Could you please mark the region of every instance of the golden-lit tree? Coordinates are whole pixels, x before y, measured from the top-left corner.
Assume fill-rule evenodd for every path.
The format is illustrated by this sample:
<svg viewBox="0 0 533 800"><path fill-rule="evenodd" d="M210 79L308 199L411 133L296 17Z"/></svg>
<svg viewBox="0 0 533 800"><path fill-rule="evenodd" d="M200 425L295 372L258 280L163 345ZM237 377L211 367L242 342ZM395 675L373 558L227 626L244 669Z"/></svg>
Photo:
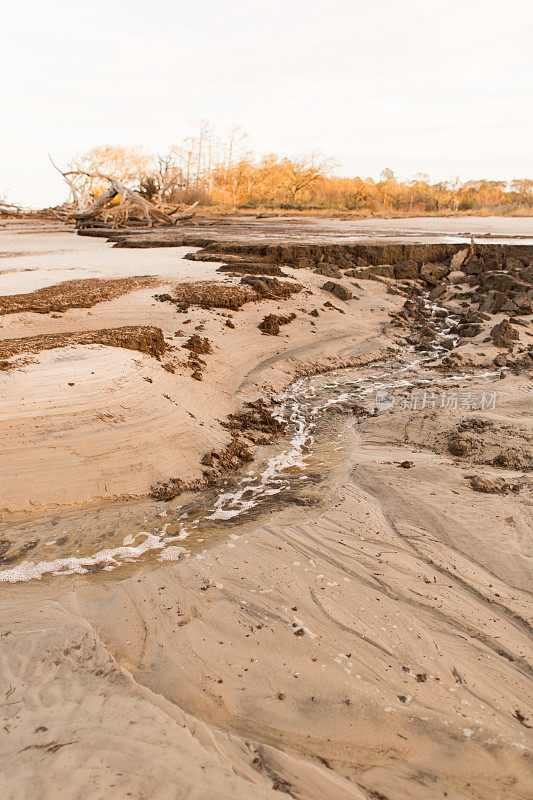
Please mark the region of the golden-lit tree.
<svg viewBox="0 0 533 800"><path fill-rule="evenodd" d="M511 189L518 199L520 204L528 208L533 207L533 179L516 179L511 182Z"/></svg>
<svg viewBox="0 0 533 800"><path fill-rule="evenodd" d="M219 136L210 120L200 120L195 127L195 132L170 148L166 153L154 156L139 147L104 146L95 148L71 162L71 169L114 176L124 185L158 205L199 202L224 208L261 208L335 209L366 214L431 214L479 211L502 213L529 213L533 206L533 179L515 179L509 184L502 181L480 180L463 183L458 178L433 183L427 174L419 173L409 180L401 181L390 168L384 169L378 179L334 175L336 162L318 152L294 158L269 154L258 157L246 149L247 134L236 124ZM94 197L105 190L105 182L78 175L74 180L76 190Z"/></svg>
<svg viewBox="0 0 533 800"><path fill-rule="evenodd" d="M316 151L308 155L294 159L284 158L280 163L280 173L281 185L288 197L289 203L294 205L296 201L296 196L311 185L325 178L333 169L337 164L333 159L324 157L320 152Z"/></svg>

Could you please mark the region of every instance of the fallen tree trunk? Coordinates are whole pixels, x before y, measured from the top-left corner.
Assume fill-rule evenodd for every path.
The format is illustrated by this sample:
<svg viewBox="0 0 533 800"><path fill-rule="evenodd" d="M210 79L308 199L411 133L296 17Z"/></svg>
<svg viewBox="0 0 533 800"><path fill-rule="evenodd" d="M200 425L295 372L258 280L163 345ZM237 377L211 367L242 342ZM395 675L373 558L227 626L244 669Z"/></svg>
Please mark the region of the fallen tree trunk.
<svg viewBox="0 0 533 800"><path fill-rule="evenodd" d="M168 212L170 216L174 218L175 221L188 220L195 216L196 211L195 210L198 205L199 205L199 201L197 201L177 216L174 215L180 210L177 208L172 211Z"/></svg>
<svg viewBox="0 0 533 800"><path fill-rule="evenodd" d="M111 185L89 208L83 211L67 212L65 214L79 221L84 221L92 219L100 213L103 208L117 196L118 192Z"/></svg>
<svg viewBox="0 0 533 800"><path fill-rule="evenodd" d="M120 218L127 222L130 211L135 209L141 212L150 228L155 222L161 222L173 227L178 221L193 218L197 202L176 217L177 209L169 213L158 207L134 190L127 187L113 176L97 172L88 172L80 170L71 170L63 172L50 160L70 187L78 207L76 211L65 211L63 216L81 222L86 222L92 220L101 215L106 211L113 217ZM83 176L93 179L104 180L109 183L108 189L99 196L88 209L81 209L79 194L71 178L73 176ZM119 195L121 199L119 203L111 207L108 206Z"/></svg>
<svg viewBox="0 0 533 800"><path fill-rule="evenodd" d="M0 196L0 215L17 216L21 214L23 210L20 206L7 202L6 198Z"/></svg>

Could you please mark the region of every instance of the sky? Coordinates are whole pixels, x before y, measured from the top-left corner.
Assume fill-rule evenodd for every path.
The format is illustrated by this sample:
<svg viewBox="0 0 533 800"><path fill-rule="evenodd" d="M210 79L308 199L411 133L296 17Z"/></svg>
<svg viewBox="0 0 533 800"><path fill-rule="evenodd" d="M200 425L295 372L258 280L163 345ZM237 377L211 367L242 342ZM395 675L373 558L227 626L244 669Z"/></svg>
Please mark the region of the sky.
<svg viewBox="0 0 533 800"><path fill-rule="evenodd" d="M0 113L0 195L27 206L41 207L66 200L65 184L48 162L47 152L61 165L98 144L141 145L151 151L163 151L192 132L196 121L209 118L221 130L238 123L249 135L248 146L256 152L297 156L317 149L339 161L338 174L375 178L387 166L403 179L421 172L436 180L533 177L533 3L529 0L225 0L93 0L89 3L61 0L5 2L0 23Z"/></svg>

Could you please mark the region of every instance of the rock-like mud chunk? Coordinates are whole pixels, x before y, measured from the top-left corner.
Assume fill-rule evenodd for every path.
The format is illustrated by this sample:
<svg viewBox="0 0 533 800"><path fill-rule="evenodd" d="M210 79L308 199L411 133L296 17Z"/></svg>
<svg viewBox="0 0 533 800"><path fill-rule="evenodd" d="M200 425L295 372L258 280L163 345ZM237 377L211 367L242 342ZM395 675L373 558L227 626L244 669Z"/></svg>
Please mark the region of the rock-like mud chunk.
<svg viewBox="0 0 533 800"><path fill-rule="evenodd" d="M211 343L207 337L201 337L197 334L193 334L182 347L189 350L191 353L200 354L208 354L212 352Z"/></svg>
<svg viewBox="0 0 533 800"><path fill-rule="evenodd" d="M353 293L340 284L332 281L328 281L322 285L322 289L329 292L339 299L345 301L349 300L353 298Z"/></svg>
<svg viewBox="0 0 533 800"><path fill-rule="evenodd" d="M412 279L416 280L420 274L420 265L413 261L408 261L395 265L394 270L394 277L397 279Z"/></svg>
<svg viewBox="0 0 533 800"><path fill-rule="evenodd" d="M473 451L473 443L471 438L463 435L454 435L449 439L448 449L450 453L461 458L468 455Z"/></svg>
<svg viewBox="0 0 533 800"><path fill-rule="evenodd" d="M507 320L503 320L502 322L492 328L490 335L495 346L499 348L512 348L515 342L519 337L518 331L513 328Z"/></svg>
<svg viewBox="0 0 533 800"><path fill-rule="evenodd" d="M257 327L264 333L270 335L279 335L280 330L280 326L288 324L294 319L296 318L296 314L292 313L286 316L282 316L271 314L267 315Z"/></svg>
<svg viewBox="0 0 533 800"><path fill-rule="evenodd" d="M506 494L511 491L516 492L520 490L518 484L509 484L503 478L491 479L481 476L472 476L469 480L474 491L482 493L497 494Z"/></svg>

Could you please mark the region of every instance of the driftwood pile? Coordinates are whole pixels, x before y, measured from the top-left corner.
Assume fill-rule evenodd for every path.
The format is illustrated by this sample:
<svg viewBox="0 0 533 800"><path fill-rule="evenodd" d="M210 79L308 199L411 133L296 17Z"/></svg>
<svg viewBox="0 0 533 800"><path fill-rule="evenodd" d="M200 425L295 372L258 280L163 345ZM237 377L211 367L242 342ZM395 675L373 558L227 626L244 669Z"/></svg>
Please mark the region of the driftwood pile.
<svg viewBox="0 0 533 800"><path fill-rule="evenodd" d="M150 227L155 225L174 226L181 221L188 220L195 215L198 202L184 209L174 208L161 204L157 205L147 199L135 190L126 186L114 176L98 172L88 172L81 170L62 171L51 159L53 165L60 173L68 185L74 202L56 210L56 216L64 220L72 220L80 227L102 224L112 227L119 227L129 224L141 223ZM107 188L87 206L73 179L77 176L107 182Z"/></svg>

